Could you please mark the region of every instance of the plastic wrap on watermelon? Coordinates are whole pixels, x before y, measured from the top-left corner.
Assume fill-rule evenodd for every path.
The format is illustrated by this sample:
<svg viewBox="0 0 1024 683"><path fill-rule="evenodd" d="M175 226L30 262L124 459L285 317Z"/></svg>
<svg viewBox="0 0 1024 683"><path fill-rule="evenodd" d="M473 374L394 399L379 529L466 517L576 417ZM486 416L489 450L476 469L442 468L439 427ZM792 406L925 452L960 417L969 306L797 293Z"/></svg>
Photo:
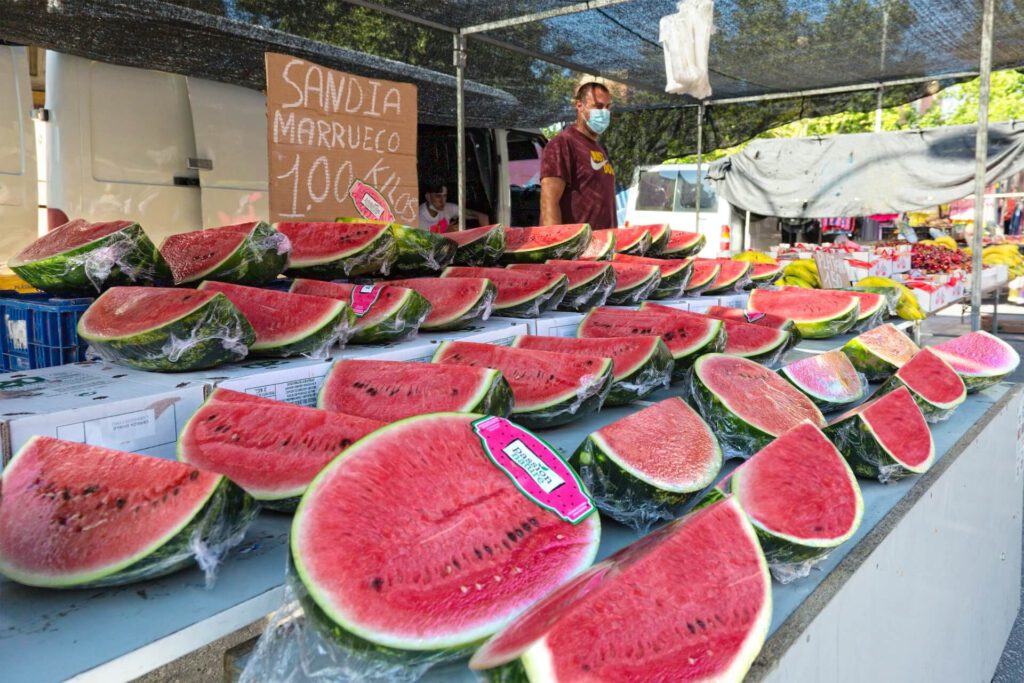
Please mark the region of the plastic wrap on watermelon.
<svg viewBox="0 0 1024 683"><path fill-rule="evenodd" d="M852 333L860 333L874 328L882 324L890 315L889 307L887 303L872 314L862 319L858 320L856 324L849 330Z"/></svg>
<svg viewBox="0 0 1024 683"><path fill-rule="evenodd" d="M414 274L437 274L449 265L455 257L458 245L455 241L428 231L394 223L390 225L397 244L397 257L391 269L393 273Z"/></svg>
<svg viewBox="0 0 1024 683"><path fill-rule="evenodd" d="M279 256L288 254L291 250L291 243L287 235L272 228L268 230L260 230L259 225L252 237L248 242L248 249L252 254L253 261L262 261L264 253L272 252Z"/></svg>
<svg viewBox="0 0 1024 683"><path fill-rule="evenodd" d="M752 288L753 281L751 276L749 268L746 273L730 286L720 290L716 290L713 294L721 295L735 293L741 293Z"/></svg>
<svg viewBox="0 0 1024 683"><path fill-rule="evenodd" d="M698 390L694 368L687 369L682 380L682 396L689 398L689 402L708 423L713 430L719 441L724 457L747 459L762 448L765 444L764 436L757 436L753 430L749 431L735 428L736 423L726 420L717 420L713 417L721 412L712 405L709 397L703 392ZM755 396L750 400L756 400Z"/></svg>
<svg viewBox="0 0 1024 683"><path fill-rule="evenodd" d="M650 363L640 372L628 379L614 382L606 405L623 405L633 401L642 399L657 390L663 388L670 388L675 361L670 356L665 364Z"/></svg>
<svg viewBox="0 0 1024 683"><path fill-rule="evenodd" d="M869 292L883 295L886 299L888 312L889 317L896 317L902 293L898 287L872 286L852 286L847 289L854 291Z"/></svg>
<svg viewBox="0 0 1024 683"><path fill-rule="evenodd" d="M320 346L312 351L301 354L305 357L313 359L324 360L331 356L330 350L336 346L342 349L356 332L356 328L354 323L350 316L341 316L337 324L331 334L324 338Z"/></svg>
<svg viewBox="0 0 1024 683"><path fill-rule="evenodd" d="M591 308L605 305L608 298L614 290L616 282L613 269L609 268L604 278L595 285L585 291L581 291L572 296L566 295L557 306L558 310L578 312L588 312Z"/></svg>
<svg viewBox="0 0 1024 683"><path fill-rule="evenodd" d="M68 256L65 260L65 267L61 277L70 281L79 280L83 274L98 294L111 286L129 284L140 285L169 283L172 279L169 267L140 226L137 230L125 229L108 237L104 245L76 256Z"/></svg>
<svg viewBox="0 0 1024 683"><path fill-rule="evenodd" d="M610 392L613 382L612 367L609 362L607 371L600 375L590 375L582 377L574 400L559 402L545 409L532 410L527 413L512 413L511 419L527 427L534 428L543 428L556 426L568 423L580 416L599 411L604 404Z"/></svg>
<svg viewBox="0 0 1024 683"><path fill-rule="evenodd" d="M639 304L646 300L650 299L660 285L660 275L645 283L645 284L630 293L629 297L615 304L621 306L630 306Z"/></svg>

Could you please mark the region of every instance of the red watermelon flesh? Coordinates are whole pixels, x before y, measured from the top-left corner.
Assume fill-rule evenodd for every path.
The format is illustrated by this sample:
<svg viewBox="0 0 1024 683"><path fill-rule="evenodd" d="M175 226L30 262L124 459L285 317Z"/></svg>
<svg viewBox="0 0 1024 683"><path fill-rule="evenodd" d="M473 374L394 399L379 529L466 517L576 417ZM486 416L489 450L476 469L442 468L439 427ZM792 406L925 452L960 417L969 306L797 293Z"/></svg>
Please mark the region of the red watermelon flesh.
<svg viewBox="0 0 1024 683"><path fill-rule="evenodd" d="M209 398L189 420L178 440L178 459L205 470L225 475L258 500L273 501L301 495L312 480L331 460L361 438L387 424L380 421L305 407L217 387Z"/></svg>
<svg viewBox="0 0 1024 683"><path fill-rule="evenodd" d="M630 227L622 227L615 229L616 247L616 251L620 253L626 252L643 254L645 252L650 243L650 232L643 226L634 226Z"/></svg>
<svg viewBox="0 0 1024 683"><path fill-rule="evenodd" d="M708 287L706 292L715 292L724 291L735 287L746 277L748 277L751 265L749 262L737 261L729 259L719 259L714 260L720 267L718 274ZM696 259L697 263L702 259Z"/></svg>
<svg viewBox="0 0 1024 683"><path fill-rule="evenodd" d="M225 259L246 239L256 226L256 221L238 224L192 231L168 236L160 246L160 251L171 269L175 283L191 282Z"/></svg>
<svg viewBox="0 0 1024 683"><path fill-rule="evenodd" d="M613 260L617 262L642 264L643 265L654 265L659 267L662 278L667 278L672 276L689 266L693 262L693 258L673 259L665 259L655 258L625 254L616 254Z"/></svg>
<svg viewBox="0 0 1024 683"><path fill-rule="evenodd" d="M571 239L577 235L585 224L563 224L558 225L508 229L506 236L506 252L512 252L537 249L556 245Z"/></svg>
<svg viewBox="0 0 1024 683"><path fill-rule="evenodd" d="M579 337L599 338L644 335L658 335L664 340L675 359L684 359L706 349L713 349L724 336L722 322L697 316L683 317L671 317L652 312L625 310L600 307L592 310L580 325L578 332Z"/></svg>
<svg viewBox="0 0 1024 683"><path fill-rule="evenodd" d="M781 372L800 389L822 405L851 403L863 397L866 390L865 384L850 360L841 350L834 350L828 352L814 355L789 364L782 368Z"/></svg>
<svg viewBox="0 0 1024 683"><path fill-rule="evenodd" d="M576 526L539 507L519 491L511 479L488 458L471 424L480 416L445 413L420 416L385 427L349 449L344 458L337 459L314 480L296 514L290 545L297 572L316 604L333 623L372 643L408 650L435 650L464 647L495 632L521 612L587 567L596 555L600 533L599 515L593 513Z"/></svg>
<svg viewBox="0 0 1024 683"><path fill-rule="evenodd" d="M748 303L748 309L766 312L798 321L805 320L830 320L840 315L851 306L852 302L859 301L851 292L788 287L782 290L773 291L764 289L752 291Z"/></svg>
<svg viewBox="0 0 1024 683"><path fill-rule="evenodd" d="M915 393L934 406L941 408L952 408L962 403L966 395L965 384L952 368L939 356L927 348L920 351L896 372L896 376Z"/></svg>
<svg viewBox="0 0 1024 683"><path fill-rule="evenodd" d="M616 379L621 379L634 373L640 365L648 361L655 348L662 341L657 337L634 337L589 338L557 337L528 335L515 338L514 344L516 348L574 354L579 353L595 356L611 358L613 363L613 374Z"/></svg>
<svg viewBox="0 0 1024 683"><path fill-rule="evenodd" d="M721 265L717 262L713 260L707 260L695 259L692 265L693 269L690 281L686 288L687 292L706 289L719 278L721 270Z"/></svg>
<svg viewBox="0 0 1024 683"><path fill-rule="evenodd" d="M668 242L670 228L668 224L649 224L651 225L635 226L636 227L642 227L646 229L650 235L650 245L648 252L654 254L660 254Z"/></svg>
<svg viewBox="0 0 1024 683"><path fill-rule="evenodd" d="M15 266L36 261L80 247L130 226L134 222L125 220L93 223L82 219L75 219L48 232L33 242L10 260L9 265Z"/></svg>
<svg viewBox="0 0 1024 683"><path fill-rule="evenodd" d="M183 463L36 435L22 447L3 473L3 495L0 499L0 572L26 584L59 587L91 582L128 567L171 539L195 517L223 480L221 476Z"/></svg>
<svg viewBox="0 0 1024 683"><path fill-rule="evenodd" d="M564 274L568 279L568 287L572 289L590 282L595 278L603 276L610 267L608 263L570 261L553 259L541 264L511 264L506 268L516 270L526 270L538 272L551 272Z"/></svg>
<svg viewBox="0 0 1024 683"><path fill-rule="evenodd" d="M479 670L500 666L519 658L536 681L612 681L618 682L741 680L763 645L771 619L771 586L769 573L754 532L736 501L730 497L686 516L628 546L540 602L482 646L472 658L469 667Z"/></svg>
<svg viewBox="0 0 1024 683"><path fill-rule="evenodd" d="M660 277L660 268L657 266L641 264L624 263L612 260L611 265L615 271L617 280L615 291L618 292L632 289L649 280L656 275Z"/></svg>
<svg viewBox="0 0 1024 683"><path fill-rule="evenodd" d="M579 256L579 260L583 261L608 260L616 248L617 242L616 236L617 230L613 229L601 229L592 231L592 238L585 251Z"/></svg>
<svg viewBox="0 0 1024 683"><path fill-rule="evenodd" d="M701 247L704 241L703 237L700 233L677 230L671 230L665 247L661 253L665 255L684 254L692 253Z"/></svg>
<svg viewBox="0 0 1024 683"><path fill-rule="evenodd" d="M722 321L726 332L726 342L723 353L745 357L758 358L772 354L789 341L789 333L782 330L753 325L743 322L727 319ZM698 316L706 318L711 317L698 313L685 311L651 302L647 302L642 306L642 310L678 317L689 317Z"/></svg>
<svg viewBox="0 0 1024 683"><path fill-rule="evenodd" d="M875 293L852 290L843 292L852 295L860 300L860 311L858 319L863 319L873 315L884 306L887 306L887 301L883 295Z"/></svg>
<svg viewBox="0 0 1024 683"><path fill-rule="evenodd" d="M287 236L291 242L290 265L298 267L325 263L357 252L389 229L388 224L374 223L302 222L285 222L273 224L276 229Z"/></svg>
<svg viewBox="0 0 1024 683"><path fill-rule="evenodd" d="M793 321L783 317L767 313L720 306L711 306L705 312L707 316L723 320L733 320L771 328L789 331L794 327Z"/></svg>
<svg viewBox="0 0 1024 683"><path fill-rule="evenodd" d="M909 390L905 386L860 405L832 420L831 425L840 423L858 414L868 424L876 439L896 461L917 472L925 471L934 457L934 444L927 422Z"/></svg>
<svg viewBox="0 0 1024 683"><path fill-rule="evenodd" d="M777 275L782 273L783 267L777 264L761 263L752 263L751 266L750 276L753 281L759 281L770 280Z"/></svg>
<svg viewBox="0 0 1024 683"><path fill-rule="evenodd" d="M1014 371L1019 364L1019 356L1012 346L995 336L985 331L975 331L940 344L929 347L960 374L969 378L994 377L998 379Z"/></svg>
<svg viewBox="0 0 1024 683"><path fill-rule="evenodd" d="M301 278L296 278L289 289L289 293L330 298L348 303L352 302L352 293L359 285ZM356 322L356 329L362 329L376 324L391 314L394 305L404 298L409 289L400 286L384 285L377 299L373 304Z"/></svg>
<svg viewBox="0 0 1024 683"><path fill-rule="evenodd" d="M497 288L497 297L494 303L497 310L519 305L545 295L561 286L567 287L567 277L559 272L545 271L541 272L482 267L450 266L443 271L441 278L488 278ZM545 305L545 309L555 307L557 301L552 305ZM555 298L560 298L556 293Z"/></svg>
<svg viewBox="0 0 1024 683"><path fill-rule="evenodd" d="M215 297L218 292L186 289L147 287L113 287L105 292L86 312L81 319L80 326L91 337L125 337L141 333L188 315Z"/></svg>
<svg viewBox="0 0 1024 683"><path fill-rule="evenodd" d="M463 324L467 324L478 318L486 320L489 316L496 292L494 284L490 280L483 278L446 278L425 277L387 281L389 285L405 287L415 290L431 303L431 312L421 325L421 330L425 331L448 328L461 319ZM472 315L474 311L479 311L476 315Z"/></svg>
<svg viewBox="0 0 1024 683"><path fill-rule="evenodd" d="M458 245L463 246L467 245L487 235L495 228L497 224L492 224L486 226L470 229L446 233L444 236L455 241Z"/></svg>

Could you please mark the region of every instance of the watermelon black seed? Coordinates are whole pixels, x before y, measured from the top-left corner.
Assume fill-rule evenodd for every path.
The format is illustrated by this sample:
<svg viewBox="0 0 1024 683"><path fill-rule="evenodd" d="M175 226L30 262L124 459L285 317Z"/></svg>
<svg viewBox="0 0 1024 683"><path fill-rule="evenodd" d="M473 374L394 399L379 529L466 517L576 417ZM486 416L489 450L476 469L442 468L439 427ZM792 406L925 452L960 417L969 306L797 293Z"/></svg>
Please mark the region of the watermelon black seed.
<svg viewBox="0 0 1024 683"><path fill-rule="evenodd" d="M179 495L180 487L174 487L173 491L172 489L172 494L175 496Z"/></svg>
<svg viewBox="0 0 1024 683"><path fill-rule="evenodd" d="M691 634L695 634L696 630L693 624L691 623L687 623L687 628Z"/></svg>
<svg viewBox="0 0 1024 683"><path fill-rule="evenodd" d="M700 629L704 630L706 629L706 625L704 621L703 620L698 618L696 622Z"/></svg>
<svg viewBox="0 0 1024 683"><path fill-rule="evenodd" d="M486 544L485 543L484 548L485 552L489 555L493 555L493 550L491 546Z"/></svg>
<svg viewBox="0 0 1024 683"><path fill-rule="evenodd" d="M380 577L376 577L371 582L371 587L379 593L382 589L384 581Z"/></svg>
<svg viewBox="0 0 1024 683"><path fill-rule="evenodd" d="M532 517L527 521L535 527L539 528L540 524L538 519L534 517Z"/></svg>
<svg viewBox="0 0 1024 683"><path fill-rule="evenodd" d="M507 534L508 539L513 542L516 542L517 539L514 533L510 531Z"/></svg>
<svg viewBox="0 0 1024 683"><path fill-rule="evenodd" d="M97 485L89 485L83 489L82 495L89 495L98 491L100 487Z"/></svg>
<svg viewBox="0 0 1024 683"><path fill-rule="evenodd" d="M67 517L62 516L57 518L57 521L60 526L66 526L67 522Z"/></svg>
<svg viewBox="0 0 1024 683"><path fill-rule="evenodd" d="M483 555L482 551L478 548L474 548L474 552L477 558L479 559L483 559Z"/></svg>
<svg viewBox="0 0 1024 683"><path fill-rule="evenodd" d="M62 497L64 501L67 501L71 499L71 495L69 489L65 488L62 492Z"/></svg>
<svg viewBox="0 0 1024 683"><path fill-rule="evenodd" d="M522 525L523 532L527 532L531 531L531 527L529 523L525 521Z"/></svg>
<svg viewBox="0 0 1024 683"><path fill-rule="evenodd" d="M458 561L458 560L453 557L452 559L452 563L456 569L461 569L461 567Z"/></svg>
<svg viewBox="0 0 1024 683"><path fill-rule="evenodd" d="M190 474L189 476L190 480L195 481L199 476L199 471L197 470L193 470Z"/></svg>
<svg viewBox="0 0 1024 683"><path fill-rule="evenodd" d="M514 529L516 537L521 538L525 536L525 533L519 528Z"/></svg>
<svg viewBox="0 0 1024 683"><path fill-rule="evenodd" d="M125 499L123 498L117 498L115 502L115 504L118 509L122 509L126 503Z"/></svg>

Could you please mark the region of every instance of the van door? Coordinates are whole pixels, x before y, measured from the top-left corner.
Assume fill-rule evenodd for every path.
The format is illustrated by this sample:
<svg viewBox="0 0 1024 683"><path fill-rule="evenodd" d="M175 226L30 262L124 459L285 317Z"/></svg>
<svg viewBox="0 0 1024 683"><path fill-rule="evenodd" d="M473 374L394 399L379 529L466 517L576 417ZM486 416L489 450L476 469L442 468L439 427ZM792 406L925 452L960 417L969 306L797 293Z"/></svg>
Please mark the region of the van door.
<svg viewBox="0 0 1024 683"><path fill-rule="evenodd" d="M32 117L32 101L27 47L0 45L0 227L0 262L5 262L38 237L38 199L35 139Z"/></svg>
<svg viewBox="0 0 1024 683"><path fill-rule="evenodd" d="M701 232L706 238L706 247L701 251L701 256L717 256L721 249L723 227L729 224L729 205L718 198L713 182L705 178L698 189L696 167L688 165L662 165L637 169L634 175L634 181L628 192L627 221L632 225L667 223L672 229ZM696 210L698 198L700 202L700 227L696 223Z"/></svg>

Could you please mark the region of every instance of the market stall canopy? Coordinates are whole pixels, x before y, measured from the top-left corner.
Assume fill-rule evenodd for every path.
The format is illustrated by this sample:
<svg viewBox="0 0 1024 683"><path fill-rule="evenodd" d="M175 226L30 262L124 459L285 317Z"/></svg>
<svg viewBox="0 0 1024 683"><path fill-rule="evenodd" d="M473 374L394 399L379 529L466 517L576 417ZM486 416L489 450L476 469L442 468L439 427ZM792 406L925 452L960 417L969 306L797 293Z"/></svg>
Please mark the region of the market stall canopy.
<svg viewBox="0 0 1024 683"><path fill-rule="evenodd" d="M790 218L814 218L894 213L932 207L970 195L974 190L976 125L917 130L789 139L761 139L753 141L743 151L712 163L708 175L716 183L718 194L737 207L757 214ZM991 124L989 128L986 185L1024 170L1024 124Z"/></svg>

